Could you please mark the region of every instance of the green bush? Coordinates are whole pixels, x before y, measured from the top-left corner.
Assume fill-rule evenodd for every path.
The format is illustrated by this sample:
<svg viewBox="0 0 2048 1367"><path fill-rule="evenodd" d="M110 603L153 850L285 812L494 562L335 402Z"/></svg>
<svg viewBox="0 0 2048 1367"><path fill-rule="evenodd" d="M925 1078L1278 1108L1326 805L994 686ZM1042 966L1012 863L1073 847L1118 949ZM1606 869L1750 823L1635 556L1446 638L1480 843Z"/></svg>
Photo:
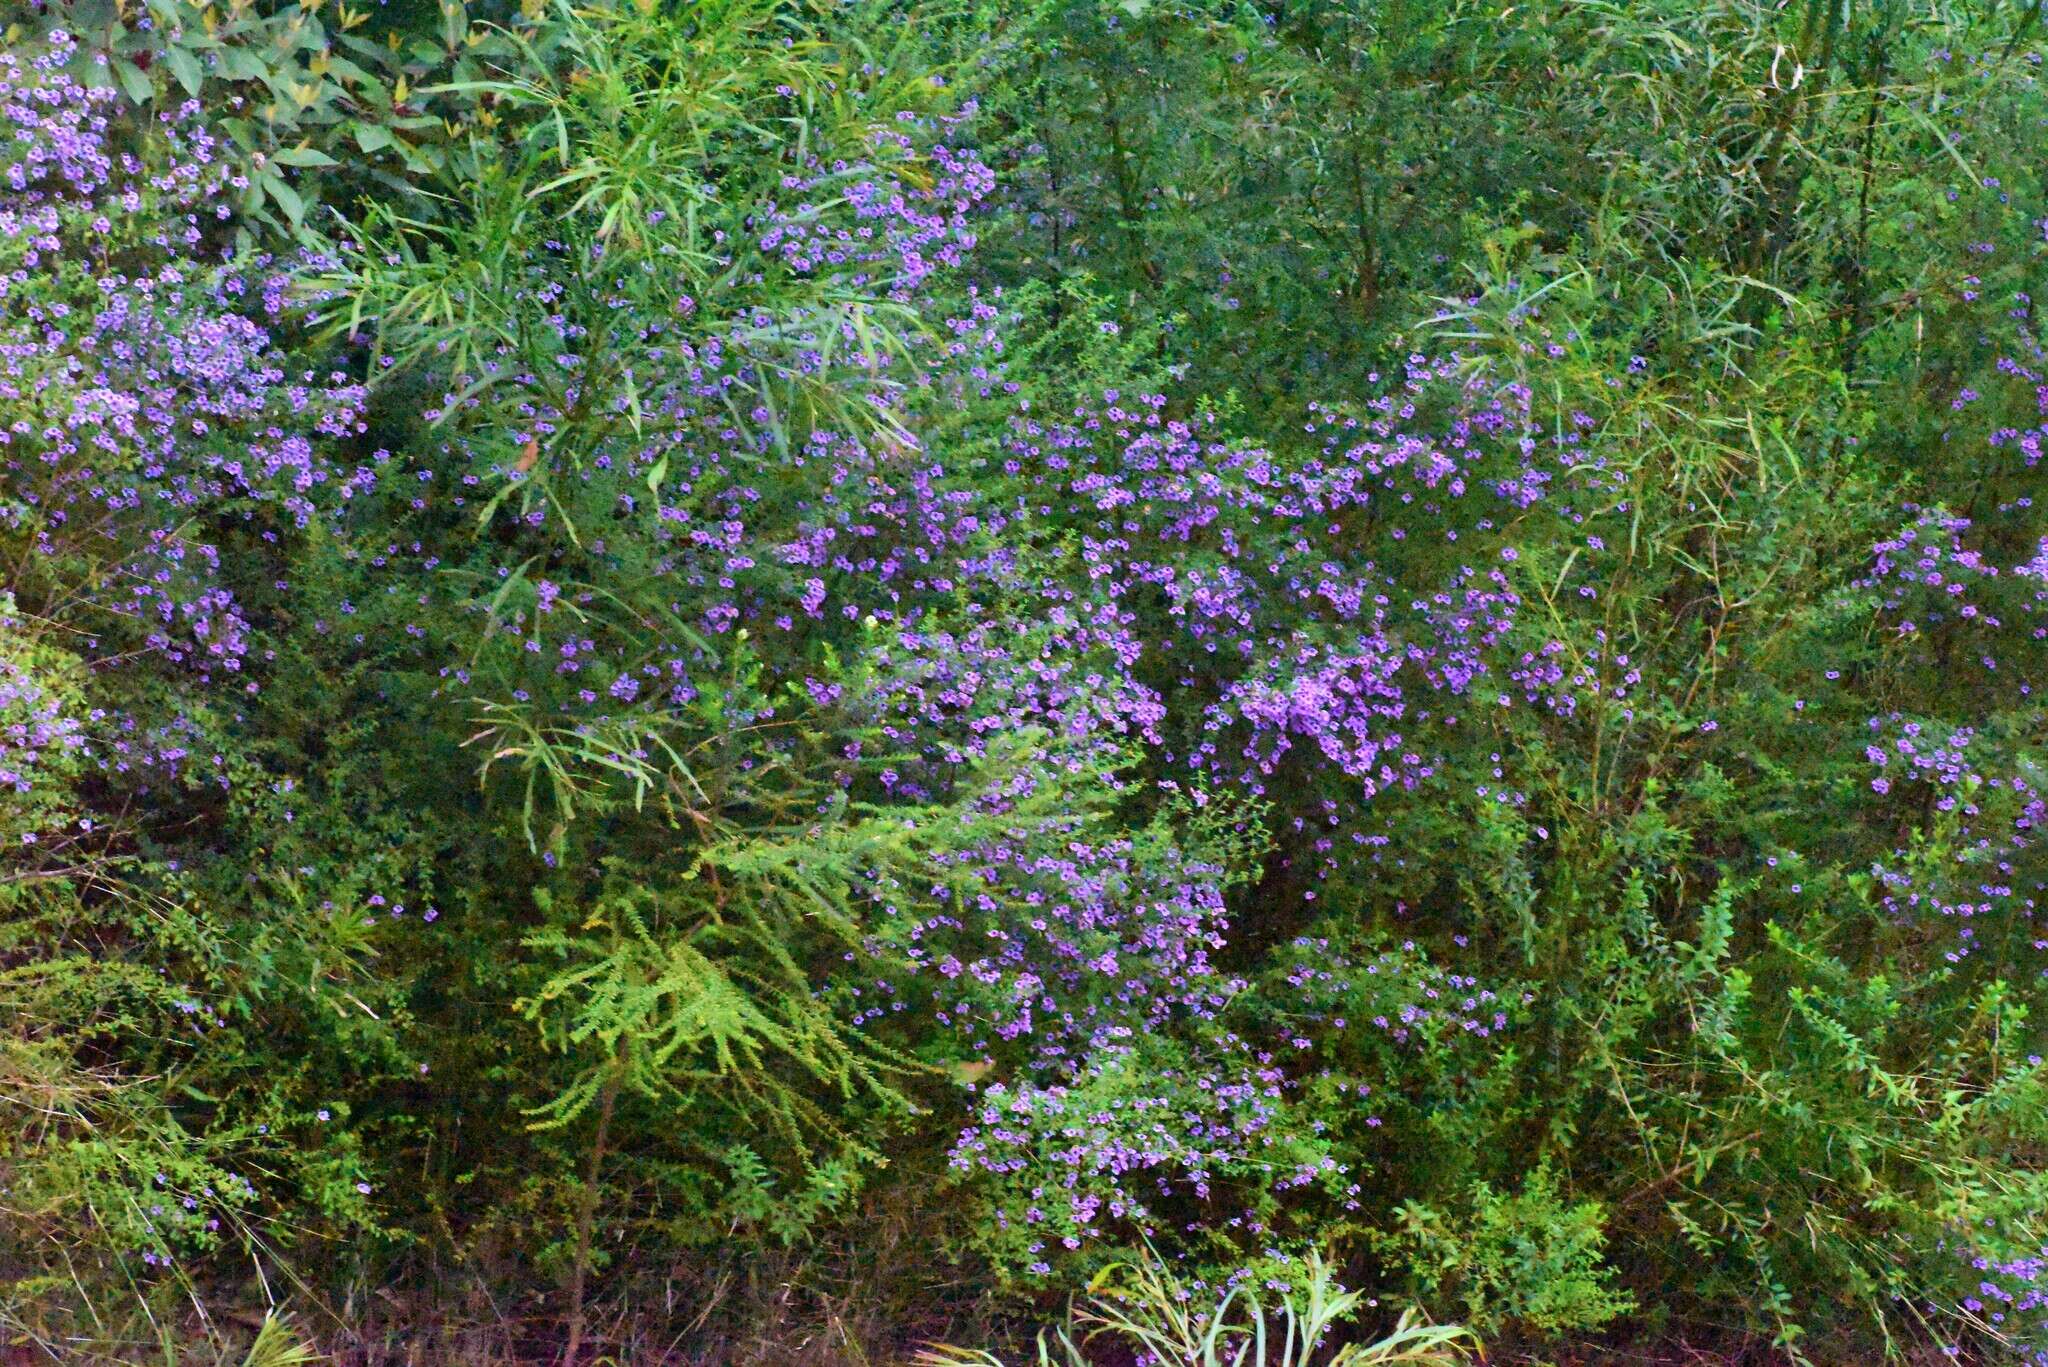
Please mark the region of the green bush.
<svg viewBox="0 0 2048 1367"><path fill-rule="evenodd" d="M0 64L0 993L0 1319L10 1344L54 1357L409 1360L882 1361L940 1340L1079 1359L1086 1338L1186 1361L1453 1361L1457 1321L1516 1352L1771 1352L1795 1362L2048 1359L2048 1101L2040 689L2048 684L2043 11L1990 2L1034 0L1017 6L733 0L448 5L66 0L10 12Z"/></svg>
<svg viewBox="0 0 2048 1367"><path fill-rule="evenodd" d="M1597 1202L1563 1203L1549 1170L1539 1167L1528 1177L1521 1192L1503 1196L1480 1182L1468 1194L1469 1211L1453 1221L1433 1209L1410 1203L1397 1212L1398 1225L1385 1236L1389 1250L1430 1298L1458 1304L1464 1321L1484 1331L1515 1324L1546 1337L1597 1328L1635 1308L1631 1298L1610 1286L1614 1271L1604 1263L1605 1216Z"/></svg>

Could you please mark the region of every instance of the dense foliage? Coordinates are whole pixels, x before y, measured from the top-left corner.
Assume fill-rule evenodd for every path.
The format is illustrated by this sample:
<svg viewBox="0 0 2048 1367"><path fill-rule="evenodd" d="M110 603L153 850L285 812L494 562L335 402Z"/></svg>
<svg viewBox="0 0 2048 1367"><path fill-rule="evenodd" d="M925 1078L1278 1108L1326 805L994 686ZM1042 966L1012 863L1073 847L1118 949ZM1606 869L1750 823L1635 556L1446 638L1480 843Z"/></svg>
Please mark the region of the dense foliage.
<svg viewBox="0 0 2048 1367"><path fill-rule="evenodd" d="M0 1330L24 1361L543 1362L1239 1361L1451 1362L1483 1339L1496 1360L2048 1361L2048 711L2048 343L2048 109L2042 8L1983 0L1208 0L475 2L23 0L0 59L0 1046Z"/></svg>

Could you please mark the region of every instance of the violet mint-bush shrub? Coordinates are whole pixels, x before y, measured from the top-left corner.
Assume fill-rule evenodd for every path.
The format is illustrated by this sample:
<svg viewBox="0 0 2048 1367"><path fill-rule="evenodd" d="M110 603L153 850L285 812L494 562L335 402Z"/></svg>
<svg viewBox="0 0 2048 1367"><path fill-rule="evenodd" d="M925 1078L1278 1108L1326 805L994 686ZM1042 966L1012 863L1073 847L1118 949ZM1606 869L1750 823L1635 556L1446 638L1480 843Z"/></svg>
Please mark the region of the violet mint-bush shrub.
<svg viewBox="0 0 2048 1367"><path fill-rule="evenodd" d="M1697 1293L1747 1307L1785 1350L1827 1354L1807 1333L1822 1286L1860 1298L1873 1322L1966 1336L1968 1324L2033 1353L2040 1328L2008 1304L1985 1316L1986 1292L1952 1267L1956 1238L1983 1218L2022 1247L2039 1240L2038 1224L2013 1212L2035 1180L2041 1136L2013 1107L2040 1085L2039 985L2026 725L2037 601L2022 567L1953 543L1952 518L1894 532L1914 482L1941 468L1841 383L1828 340L1793 309L1742 350L1742 370L1703 357L1690 382L1633 383L1624 359L1638 347L1626 279L1523 257L1514 268L1547 284L1500 279L1449 323L1583 430L1587 474L1566 512L1572 529L1519 560L1549 611L1522 659L1562 665L1545 710L1493 714L1489 738L1530 845L1503 870L1473 879L1471 890L1535 916L1516 937L1547 1021L1530 1032L1559 1070L1525 1118L1621 1223L1610 1254L1669 1286L1680 1249L1710 1261ZM1959 677L1914 654L1928 633L1966 633L1975 671ZM1813 1210L1814 1173L1858 1196ZM1958 456L1970 477L2001 478L1997 458ZM1911 696L1945 720L1884 715ZM1644 631L1648 604L1688 609ZM1585 1181L1592 1171L1630 1172L1628 1184Z"/></svg>
<svg viewBox="0 0 2048 1367"><path fill-rule="evenodd" d="M1956 167L1942 126L1918 132L1887 124L1883 143L1864 139L1865 185L1879 166L1900 197L1916 197L1913 230L1866 254L1839 311L1772 294L1767 281L1716 273L1690 261L1633 257L1614 224L1601 224L1578 246L1604 250L1585 278L1541 252L1541 230L1503 236L1484 293L1494 312L1479 321L1464 304L1451 307L1436 330L1478 367L1485 390L1544 402L1513 438L1571 453L1494 479L1499 493L1527 501L1494 517L1423 528L1400 521L1401 507L1439 516L1473 504L1456 474L1446 476L1441 496L1418 490L1372 530L1439 552L1428 559L1379 543L1374 549L1402 567L1435 564L1470 583L1453 559L1476 543L1498 553L1504 583L1481 583L1492 601L1462 599L1487 646L1456 674L1490 707L1464 713L1466 745L1427 728L1392 654L1414 638L1384 624L1347 677L1317 667L1314 638L1294 638L1286 666L1233 691L1254 704L1240 715L1286 741L1298 764L1308 738L1335 776L1351 765L1382 785L1366 809L1384 828L1357 832L1371 854L1374 883L1360 890L1401 922L1418 916L1478 942L1479 955L1509 971L1538 979L1533 997L1550 1021L1516 1041L1528 1049L1471 1110L1428 1110L1444 1131L1466 1137L1457 1149L1482 1155L1541 1154L1535 1134L1582 1164L1568 1180L1605 1199L1633 1231L1612 1245L1625 1267L1644 1267L1647 1284L1667 1288L1666 1310L1687 1313L1668 1288L1682 1284L1752 1313L1762 1332L1797 1351L1806 1318L1831 1319L1827 1304L1843 1283L1856 1289L1871 1323L1917 1324L1929 1305L1954 1322L1977 1319L1986 1293L1944 1270L1957 1215L1946 1202L1949 1160L1964 1162L1992 1192L2023 1192L2039 1164L2039 1137L2007 1128L2005 1099L2030 1086L2031 1049L1995 1064L1997 1107L1950 1118L1956 1146L1935 1155L1910 1142L1929 1123L1929 1095L1909 1087L1897 1112L1859 1101L1842 1056L1822 1045L1840 1023L1819 1006L1820 986L1798 987L1796 1037L1779 1028L1770 1050L1790 1050L1758 1099L1786 1108L1710 1140L1686 1163L1687 1110L1714 1094L1705 1082L1754 1078L1786 986L1843 973L1852 979L1886 963L1885 992L1904 974L1921 986L1889 1010L1932 1024L1944 1014L1932 1004L1945 991L1955 1005L1977 1002L1965 982L1942 986L1985 929L1967 922L1989 910L2001 926L1997 941L2020 956L1973 970L2036 985L2025 951L2034 940L2032 906L1999 896L1985 909L1952 884L1933 907L1967 933L1930 951L1883 921L1899 914L1887 906L1877 919L1835 923L1855 953L1831 965L1806 946L1779 958L1780 940L1753 938L1785 917L1801 922L1827 915L1813 889L1848 884L1870 861L1884 865L1897 808L1861 827L1826 827L1822 839L1791 838L1786 824L1802 804L1831 811L1860 777L1844 782L1866 744L1857 732L1904 681L1897 673L1871 675L1874 624L1883 621L1897 648L1934 625L1944 652L1909 667L1917 687L1937 687L1947 709L1964 712L2011 697L2002 684L2015 667L2008 649L1989 656L1961 632L1983 628L1990 616L2027 613L2032 588L2011 575L2030 558L2024 533L2009 540L2003 563L1954 538L1953 513L1903 535L1897 491L1954 474L1966 489L1987 475L2008 484L2009 492L1979 494L1977 507L2024 519L2027 434L2038 422L2039 390L2025 285L2040 248L2039 188L2002 128L2039 125L2038 85L2023 63L2003 63L1998 42L1962 54L1919 47L1915 58L1957 70L1954 88L1968 109L1987 114L1973 151L2004 158L1975 177L1942 183ZM1772 1211L1798 1201L1796 1173L1815 1169L1794 1156L1859 1122L1891 1160L1872 1169L1915 1195L1880 1190L1866 1206L1828 1213L1833 1237L1797 1246ZM1690 977L1719 978L1713 960L1730 955L1745 963L1749 945L1772 945L1726 983L1752 1014L1743 1049L1763 1052L1696 1063L1692 1045L1653 1041L1652 1021L1682 1023L1697 1035L1699 988L1681 985ZM1789 233L1795 249L1772 263L1789 284L1812 260L1790 209L1797 197L1780 194L1730 226L1727 240L1737 260L1757 245L1774 248ZM1672 1105L1665 1148L1607 1143L1575 1097L1607 1119L1636 1116L1646 1083ZM1102 561L1129 552L1110 538L1143 528L1159 494L1149 485L1118 519L1113 482L1099 500ZM1659 1209L1714 1259L1729 1259L1730 1278L1695 1281L1663 1258L1686 1246L1643 1212ZM1873 553L1887 577L1904 576L1921 605L1912 616L1884 621L1864 581ZM1834 864L1822 872L1752 884L1730 860L1760 840L1760 870L1775 871L1823 846ZM1369 763L1396 735L1432 741L1414 748L1416 788L1390 784ZM1879 399L1898 392L1867 377L1888 364L1931 391L1908 408L1919 428L1898 424ZM2017 588L1999 612L1956 600L1960 575ZM1434 1180L1442 1146L1413 1150L1396 1171L1406 1194ZM1263 540L1242 559L1271 573L1315 543L1298 534L1292 546ZM1898 1060L1924 1060L1943 1026L1916 1038L1892 1025L1883 1028ZM1236 574L1179 601L1204 611L1242 591ZM1244 494L1230 490L1191 525L1230 528L1231 509L1248 505ZM1868 713L1860 700L1833 714L1821 711L1846 678L1881 702ZM1207 462L1187 461L1226 492L1215 469L1258 468L1220 447ZM1282 580L1288 590L1307 599L1341 575L1326 571ZM1966 1052L1941 1065L1966 1096L1979 1088ZM1163 582L1204 572L1203 560L1177 546ZM2001 1309L1989 1332L2024 1344L2030 1329ZM1901 287L1880 324L1869 313L1879 279ZM1258 886L1262 913L1294 891L1274 877ZM1271 741L1246 757L1278 768L1288 763L1287 752ZM1687 1197L1686 1183L1711 1171L1730 1184ZM1983 669L1958 679L1932 661L1973 659ZM1751 967L1773 974L1773 986L1752 1000ZM1283 841L1312 818L1273 821ZM1837 749L1813 741L1820 727L1849 743ZM2014 449L2018 462L1985 459L1986 447ZM1913 548L1929 534L1942 539L1931 559ZM1546 311L1565 320L1546 329L1527 326ZM1705 19L1717 26L1742 18L1729 8ZM1669 317L1674 295L1687 301L1678 326ZM2000 880L2019 869L2002 867L1988 887L2015 891ZM2022 1015L2017 1033L2037 1040L2038 1028ZM2011 336L2020 329L2003 356L1987 339ZM1432 782L1439 774L1457 778L1461 793ZM1675 956L1676 973L1644 970ZM1258 642L1240 640L1240 655L1255 659ZM1565 1086L1557 1071L1560 1059L1578 1080ZM1409 592L1417 606L1447 594ZM2014 1242L2024 1248L2033 1236L2023 1222ZM1350 809L1351 801L1333 794L1317 800ZM1514 1136L1508 1141L1470 1140L1473 1133ZM1282 449L1270 464L1285 472L1290 455ZM1702 1204L1714 1215L1703 1225L1692 1212ZM1271 611L1238 618L1269 625ZM1319 729L1334 722L1339 728L1326 744ZM1979 406L1984 394L1999 396L1993 411ZM1384 594L1388 617L1403 600ZM1778 1092L1786 1076L1800 1079L1799 1087ZM1859 316L1848 335L1839 330L1846 316ZM1316 567L1348 563L1327 553ZM1820 231L1836 233L1840 221L1822 220ZM1343 900L1311 884L1318 900ZM2009 1037L2014 1025L2006 1018L1994 1031ZM1811 1049L1809 1068L1789 1061ZM1262 769L1239 773L1269 784ZM2010 1220L2013 1199L1995 1202ZM1643 292L1605 286L1638 282ZM1090 434L1112 425L1091 418ZM1987 410L2001 415L1977 429ZM1821 24L1822 6L1804 15ZM1431 457L1426 441L1412 453Z"/></svg>
<svg viewBox="0 0 2048 1367"><path fill-rule="evenodd" d="M1164 680L1158 770L1265 801L1280 855L1259 883L1252 936L1364 900L1395 926L1417 918L1522 981L1459 994L1471 1037L1504 1031L1514 1001L1534 1017L1505 1036L1517 1074L1407 1075L1431 1133L1498 1167L1462 1193L1440 1158L1383 1165L1398 1201L1439 1180L1454 1203L1553 1158L1596 1202L1492 1212L1535 1222L1628 1219L1611 1252L1652 1284L1669 1285L1681 1249L1709 1253L1732 1279L1693 1282L1702 1303L1739 1303L1781 1347L1801 1353L1818 1298L1848 1286L1876 1324L1974 1324L1986 1294L1954 1276L1958 1170L2008 1219L2040 1137L2011 1127L2012 1100L2037 1085L2038 1053L1979 1054L1991 1039L2031 1038L2030 1009L2003 1004L2039 986L2032 908L2010 885L1941 882L1927 908L1955 928L1952 943L1868 890L1892 862L1896 816L1805 831L1801 804L1849 810L1870 698L1896 696L1873 625L1900 641L1990 629L2032 614L2031 556L2001 565L1959 542L1952 517L1894 534L1898 483L1873 413L1842 383L1837 339L1793 310L1766 329L1740 324L1756 281L1696 274L1703 325L1677 336L1651 317L1658 274L1584 271L1534 252L1526 233L1497 241L1494 274L1435 321L1463 352L1410 363L1405 385L1357 407L1319 406L1302 444L1237 443L1156 394L1014 423L1001 457L985 464L1102 590L1168 630L1142 641L1138 677ZM1779 1224L1801 1174L1836 1166L1866 1201L1806 1217L1803 1243ZM2025 777L1976 780L2016 794L2000 876L2021 876L2028 826ZM1878 573L1934 600L1910 618L1867 575ZM2024 635L1979 665L2016 674L2028 648ZM1988 1332L2024 1346L2033 1328L2002 1309ZM1653 327L1676 372L1652 372L1639 349ZM1970 767L1939 750L1925 766L1959 783ZM1601 1293L1579 1303L1594 1324L1626 1303ZM1948 1098L1907 1079L1924 1067L1951 1081ZM1969 684L1945 689L1951 709L1988 699ZM1944 872L1985 831L1931 855ZM1809 738L1856 737L1847 761ZM1929 533L1944 538L1911 565L1900 558ZM2003 958L1973 948L1994 924ZM1854 1006L1839 994L1862 978L1870 1000ZM1667 1155L1647 1173L1629 1152ZM2004 377L2024 360L1981 361ZM1364 1164L1333 1152L1335 1173Z"/></svg>
<svg viewBox="0 0 2048 1367"><path fill-rule="evenodd" d="M1174 667L1142 630L1148 586L1038 504L1069 499L1004 366L1001 302L944 280L967 260L991 178L960 139L966 112L902 113L801 55L741 68L710 105L664 77L699 35L660 15L556 15L526 36L535 66L486 87L505 118L476 154L491 167L424 228L392 211L368 219L325 286L330 335L362 351L387 403L421 410L399 443L414 454L376 490L379 542L343 554L367 576L331 639L378 661L440 735L469 740L492 834L518 874L495 905L472 896L474 934L515 927L530 959L485 954L455 970L481 996L500 974L545 1050L475 1060L556 1170L549 1257L575 1290L610 1252L595 1231L614 1217L602 1190L664 1189L710 1204L662 1215L666 1233L730 1231L715 1175L767 1167L795 1190L850 1196L891 1130L944 1141L968 1199L995 1205L975 1241L1008 1272L1042 1280L1114 1255L1155 1226L1204 1245L1204 1276L1247 1275L1253 1259L1284 1264L1317 1229L1283 1215L1296 1188L1354 1186L1301 1105L1300 1046L1272 1037L1216 954L1233 941L1223 898L1257 857L1259 783L1211 798L1207 758L1157 776ZM1368 788L1388 782L1365 713L1343 713L1344 671L1394 668L1405 656L1378 635L1301 684L1269 652L1221 705L1175 723L1229 734L1230 764L1271 767L1299 735ZM1086 508L1199 465L1202 446L1146 399L1140 421L1160 431L1125 448L1108 442ZM1503 1027L1491 993L1425 983L1381 1029L1399 1040ZM1225 501L1255 518L1267 462L1247 449ZM1293 643L1374 610L1344 589ZM797 147L762 142L754 107L806 125ZM1216 608L1242 617L1286 593L1266 570L1244 601ZM1331 696L1329 730L1285 689ZM937 1082L966 1075L979 1095L965 1106ZM1138 806L1186 789L1157 820L1137 820ZM1482 408L1479 441L1509 419ZM1174 494L1199 519L1207 492Z"/></svg>
<svg viewBox="0 0 2048 1367"><path fill-rule="evenodd" d="M442 10L431 34L393 7L342 31L393 35L376 61L289 8L225 11L172 39L134 9L10 49L7 279L0 770L9 1088L51 1121L9 1137L9 1329L58 1345L92 1317L49 1274L84 1249L86 1288L140 1286L153 1313L269 1279L353 1308L338 1347L432 1320L459 1285L557 1359L690 1307L680 1353L813 1339L734 1304L846 1306L927 1303L926 1252L981 1306L1049 1303L1112 1264L1157 1256L1196 1307L1286 1296L1314 1277L1484 1325L1507 1353L1632 1334L1824 1360L2041 1353L2040 518L2040 92L2027 15L1823 3L1526 7L1468 24L1455 9L1041 7L919 24L908 6ZM297 115L255 125L270 60L322 77Z"/></svg>
<svg viewBox="0 0 2048 1367"><path fill-rule="evenodd" d="M288 362L277 333L289 312L284 263L227 259L224 199L236 176L195 103L134 113L111 90L78 80L79 45L61 29L0 53L0 106L11 133L0 183L0 258L6 263L5 444L0 466L6 584L9 802L5 889L10 1103L42 1120L9 1129L10 1322L37 1341L84 1331L110 1285L175 1294L188 1260L270 1239L271 1220L311 1199L341 1229L364 1225L364 1173L308 1125L285 1144L287 1121L313 1108L258 1042L307 1007L331 1011L319 973L278 975L240 923L244 904L218 898L218 848L188 840L193 828L224 834L225 815L271 781L236 734L263 687L258 598L283 590L291 549L375 480L370 468L333 465L323 448L359 430L362 389L342 375ZM310 935L279 917L265 932L306 960ZM245 864L230 889L269 874Z"/></svg>
<svg viewBox="0 0 2048 1367"><path fill-rule="evenodd" d="M522 33L527 61L482 88L502 116L431 225L390 210L369 216L321 283L328 336L360 354L384 399L371 412L408 454L372 494L375 516L331 556L340 592L311 609L321 654L375 675L379 700L483 782L467 854L499 865L467 890L462 934L523 949L450 957L457 990L423 1011L452 1021L503 988L535 1035L487 1040L441 1065L487 1078L507 1127L477 1159L518 1196L476 1224L537 1223L573 1307L621 1235L705 1243L730 1237L735 1220L794 1239L803 1226L759 1207L764 1181L821 1218L850 1199L899 1133L928 1145L965 1127L947 1075L996 1070L995 1085L1061 1089L1147 1032L1199 1028L1236 990L1210 963L1231 852L1183 843L1164 822L1126 832L1124 804L1160 703L1125 671L1138 651L1131 615L1072 581L919 432L926 415L1008 398L997 303L959 279L991 181L938 85L768 41L770 11L739 8L714 35L669 14L560 12ZM1215 1047L1230 1088L1262 1086L1253 1047ZM1209 1159L1172 1134L1174 1193L1200 1186ZM721 41L731 77L699 89L674 78ZM635 1218L615 1198L651 1189L663 1202Z"/></svg>
<svg viewBox="0 0 2048 1367"><path fill-rule="evenodd" d="M1818 3L1533 10L1483 61L1436 28L1475 130L1511 126L1540 172L1511 209L1468 188L1469 148L1303 167L1316 212L1365 217L1301 253L1407 283L1412 336L1314 386L1290 331L1238 332L1228 252L1174 245L1214 205L1136 180L1173 164L1174 90L1254 92L1236 73L1199 87L1182 36L1276 62L1257 15L1239 36L1159 11L1077 34L1116 116L1144 107L1145 147L1110 133L1018 196L1003 283L1062 272L1032 300L969 285L992 194L962 110L913 80L886 91L782 56L716 90L671 84L683 38L658 16L547 21L485 97L490 168L416 228L393 211L357 225L327 319L382 390L377 418L409 460L375 535L338 553L363 587L319 619L444 760L464 738L489 781L459 840L470 862L431 1034L495 1145L460 1166L503 1200L459 1237L508 1236L569 1271L762 1228L765 1182L823 1227L884 1134L904 1161L949 1155L968 1244L1025 1284L1059 1289L1153 1233L1208 1288L1285 1280L1307 1244L1343 1244L1377 1287L1429 1297L1482 1287L1481 1313L1564 1337L1611 1325L1628 1295L1649 1331L1731 1333L1821 1362L1933 1345L2030 1352L2039 1134L2029 794L2032 328L2041 193L2024 151L2040 114L2023 35ZM666 982L697 935L716 937L726 980L817 985L804 1018L877 1068L849 1093L794 1052L722 1066L669 1005L645 1039L694 1121L622 1081L609 1126L600 1100L624 1028L605 1006ZM1404 164L1467 188L1464 263L1425 261ZM1438 1212L1473 1258L1431 1284L1429 1259L1369 1256L1406 1203ZM1021 370L1001 315L1027 302L1085 340ZM666 902L645 936L599 905L638 880ZM758 1122L760 1076L817 1109L792 1130ZM526 1002L545 1055L482 1019L492 997ZM1539 1302L1526 1271L1556 1254L1585 1295ZM1354 345L1367 288L1335 308L1318 352ZM1266 406L1215 396L1254 348ZM1202 345L1175 351L1187 300L1200 300ZM725 896L776 928L747 942ZM1363 150L1384 105L1343 125ZM1620 189L1563 180L1595 165Z"/></svg>

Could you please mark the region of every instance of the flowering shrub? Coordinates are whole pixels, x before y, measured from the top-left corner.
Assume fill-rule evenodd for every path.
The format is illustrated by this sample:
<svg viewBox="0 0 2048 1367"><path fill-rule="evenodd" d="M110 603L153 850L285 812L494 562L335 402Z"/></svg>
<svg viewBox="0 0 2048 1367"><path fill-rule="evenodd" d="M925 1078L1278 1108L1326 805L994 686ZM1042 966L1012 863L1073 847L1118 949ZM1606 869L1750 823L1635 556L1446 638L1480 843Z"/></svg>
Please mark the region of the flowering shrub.
<svg viewBox="0 0 2048 1367"><path fill-rule="evenodd" d="M194 103L137 122L122 117L112 92L79 82L77 44L63 31L0 55L0 97L11 136L0 204L8 316L0 341L5 433L0 475L6 561L4 700L6 992L23 1025L8 1041L8 1096L44 1118L8 1140L11 1257L38 1271L107 1257L148 1278L225 1248L265 1207L251 1174L264 1126L241 1115L193 1116L145 1079L152 1069L176 1073L192 1091L251 1055L232 1024L231 970L197 935L203 922L181 889L179 837L252 767L228 737L236 708L262 685L247 585L317 521L370 486L372 474L337 467L324 447L359 430L363 387L334 374L291 369L272 331L286 311L284 267L229 268L217 247L233 178ZM44 1321L33 1294L19 1313Z"/></svg>
<svg viewBox="0 0 2048 1367"><path fill-rule="evenodd" d="M763 4L493 9L496 22L241 9L41 7L0 56L0 1000L0 1087L34 1122L0 1141L0 1318L27 1343L117 1340L108 1286L162 1322L237 1295L247 1266L354 1309L334 1343L370 1354L382 1315L437 1321L444 1281L543 1331L487 1348L572 1362L654 1331L657 1303L710 1307L659 1337L700 1358L803 1333L726 1319L725 1287L851 1277L877 1297L943 1260L990 1314L1146 1259L1196 1339L1252 1335L1232 1305L1416 1303L1521 1348L1657 1332L1820 1362L1913 1351L2047 1362L2040 716L2048 546L2036 489L2048 403L2035 300L2047 237L2035 16L2007 6L1979 27L1873 7L1654 4L1507 14L1483 27L1310 4L1281 13L1046 1L1015 13Z"/></svg>

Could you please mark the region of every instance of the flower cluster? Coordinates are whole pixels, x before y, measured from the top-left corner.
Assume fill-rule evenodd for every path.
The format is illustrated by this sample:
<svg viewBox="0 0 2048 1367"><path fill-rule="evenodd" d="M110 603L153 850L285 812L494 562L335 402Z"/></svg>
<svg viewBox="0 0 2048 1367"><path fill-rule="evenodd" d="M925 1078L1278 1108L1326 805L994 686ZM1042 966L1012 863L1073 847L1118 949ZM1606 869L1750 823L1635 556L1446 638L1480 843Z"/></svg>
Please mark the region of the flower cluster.
<svg viewBox="0 0 2048 1367"><path fill-rule="evenodd" d="M62 704L25 666L14 660L0 659L0 791L24 797L34 788L38 771L46 766L51 755L84 748L83 725L77 717L68 715Z"/></svg>
<svg viewBox="0 0 2048 1367"><path fill-rule="evenodd" d="M0 53L0 114L13 129L0 197L0 231L11 257L9 322L0 334L0 488L8 534L34 557L17 591L23 602L59 603L92 641L96 665L154 659L214 684L239 675L250 648L249 621L222 564L225 537L274 543L327 506L361 491L375 476L330 468L322 446L359 430L363 388L339 375L289 374L270 329L285 311L286 269L255 263L254 273L229 269L208 236L228 213L224 196L239 179L190 102L137 131L115 127L111 94L68 75L76 43L60 31L32 57Z"/></svg>

